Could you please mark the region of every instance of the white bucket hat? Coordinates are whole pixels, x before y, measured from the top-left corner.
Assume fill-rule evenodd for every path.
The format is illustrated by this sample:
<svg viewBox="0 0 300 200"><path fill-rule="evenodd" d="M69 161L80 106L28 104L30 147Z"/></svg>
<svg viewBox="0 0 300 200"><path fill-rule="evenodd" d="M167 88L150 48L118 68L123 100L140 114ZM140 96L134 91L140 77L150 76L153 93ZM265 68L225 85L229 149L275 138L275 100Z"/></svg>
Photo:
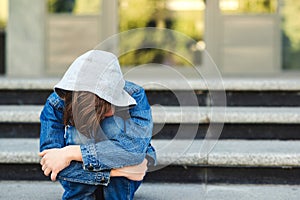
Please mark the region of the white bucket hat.
<svg viewBox="0 0 300 200"><path fill-rule="evenodd" d="M61 89L71 91L87 91L95 94L99 97L103 99L116 106L126 106L135 105L136 101L124 90L125 81L119 65L118 58L114 54L107 52L99 50L91 50L78 57L71 65L62 78L59 83L54 86L54 90Z"/></svg>

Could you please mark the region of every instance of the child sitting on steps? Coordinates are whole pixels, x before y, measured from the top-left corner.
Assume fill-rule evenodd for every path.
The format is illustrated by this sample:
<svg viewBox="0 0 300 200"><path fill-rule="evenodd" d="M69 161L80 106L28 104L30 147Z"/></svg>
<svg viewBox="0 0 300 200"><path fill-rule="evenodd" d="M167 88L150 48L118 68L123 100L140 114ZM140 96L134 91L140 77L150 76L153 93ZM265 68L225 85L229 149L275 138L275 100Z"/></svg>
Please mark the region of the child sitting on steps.
<svg viewBox="0 0 300 200"><path fill-rule="evenodd" d="M124 80L116 56L108 52L97 50L92 50L77 58L69 68L60 82L54 87L55 91L48 98L40 117L41 123L40 146L41 165L45 175L51 175L53 181L58 178L65 190L62 199L95 199L95 198L108 200L113 199L133 199L134 194L140 185L147 168L147 164L154 165L156 161L155 151L150 143L153 125L150 106L143 88L133 83Z"/></svg>

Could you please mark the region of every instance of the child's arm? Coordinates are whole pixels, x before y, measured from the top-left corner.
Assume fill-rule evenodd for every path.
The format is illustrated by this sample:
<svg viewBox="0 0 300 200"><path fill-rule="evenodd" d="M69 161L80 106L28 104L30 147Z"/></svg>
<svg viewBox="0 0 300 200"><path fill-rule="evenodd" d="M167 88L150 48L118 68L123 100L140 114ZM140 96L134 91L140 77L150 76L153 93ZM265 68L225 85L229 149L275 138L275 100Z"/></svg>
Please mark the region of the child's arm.
<svg viewBox="0 0 300 200"><path fill-rule="evenodd" d="M56 93L52 93L48 98L42 111L40 117L41 126L40 131L40 152L49 149L60 149L65 147L65 138L64 140L65 127L63 123L63 116L64 102L60 99ZM110 170L105 171L97 173L90 173L82 168L82 163L76 162L71 162L69 167L64 170L65 178L73 180L77 182L84 182L88 178L100 184L106 184L109 182ZM78 173L74 173L74 170L79 170L82 177L78 177ZM54 172L53 177L56 176Z"/></svg>
<svg viewBox="0 0 300 200"><path fill-rule="evenodd" d="M45 175L48 176L51 174L51 180L55 181L58 173L60 172L59 179L63 180L67 180L72 182L76 182L97 185L102 184L107 185L109 178L108 176L113 177L125 177L131 180L137 181L141 181L144 177L147 170L147 162L146 158L142 163L138 165L125 167L117 169L105 170L110 173L83 171L81 154L79 145L71 145L58 149L52 149L46 150L38 154L42 157L41 162L40 162ZM78 161L80 162L73 162ZM72 174L69 173L72 172ZM97 174L97 176L94 175Z"/></svg>
<svg viewBox="0 0 300 200"><path fill-rule="evenodd" d="M117 134L114 133L114 137L98 143L93 143L80 145L84 167L87 171L99 171L114 168L120 168L126 166L136 165L142 162L146 156L148 147L149 148L152 135L153 124L150 105L149 104L145 92L143 88L130 82L126 82L125 89L136 101L138 104L129 110L130 118L126 120L121 120L117 117L106 118L117 124L120 132Z"/></svg>
<svg viewBox="0 0 300 200"><path fill-rule="evenodd" d="M65 133L63 121L63 114L64 102L60 99L56 93L52 93L47 100L43 109L40 116L41 125L40 138L40 152L41 150L40 156L44 156L41 161L43 172L44 170L45 175L49 175L51 172L51 179L55 181L57 173L62 170L60 174L61 179L76 182L89 184L102 185L107 185L109 181L109 176L123 176L128 178L132 180L138 179L142 179L143 175L146 170L146 166L143 165L133 166L129 168L117 169L110 170L110 169L95 173L83 170L81 162L71 162L71 160L80 161L80 157L76 157L72 156L70 159L68 155L61 157L62 150L70 147L65 147L64 134ZM58 163L55 159L60 158L64 163L62 168L56 168L55 172L52 170L50 164L53 163L57 164ZM54 159L49 157L48 153L48 157L44 157L45 153L48 149L53 152L58 152L59 150L60 155L54 154ZM135 171L141 168L141 175L130 173L131 170ZM78 145L79 154L73 151L68 151L72 155L76 155L81 156L80 149Z"/></svg>
<svg viewBox="0 0 300 200"><path fill-rule="evenodd" d="M52 93L48 98L40 115L40 121L41 125L40 132L40 151L42 151L46 149L57 148L61 148L65 146L64 135L64 127L65 127L63 123L63 112L64 102L60 99L56 93Z"/></svg>

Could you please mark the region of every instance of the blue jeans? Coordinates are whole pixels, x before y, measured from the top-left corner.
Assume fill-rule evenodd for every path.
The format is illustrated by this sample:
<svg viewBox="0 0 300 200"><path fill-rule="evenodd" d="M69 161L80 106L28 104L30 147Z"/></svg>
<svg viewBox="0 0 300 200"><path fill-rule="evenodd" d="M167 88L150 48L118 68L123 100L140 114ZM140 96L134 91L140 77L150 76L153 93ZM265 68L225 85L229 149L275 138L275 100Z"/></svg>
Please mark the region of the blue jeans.
<svg viewBox="0 0 300 200"><path fill-rule="evenodd" d="M111 177L108 186L100 186L90 185L72 182L60 180L61 184L65 190L62 199L67 200L71 199L74 200L133 200L134 194L141 184L141 181L132 181L126 178L122 177Z"/></svg>

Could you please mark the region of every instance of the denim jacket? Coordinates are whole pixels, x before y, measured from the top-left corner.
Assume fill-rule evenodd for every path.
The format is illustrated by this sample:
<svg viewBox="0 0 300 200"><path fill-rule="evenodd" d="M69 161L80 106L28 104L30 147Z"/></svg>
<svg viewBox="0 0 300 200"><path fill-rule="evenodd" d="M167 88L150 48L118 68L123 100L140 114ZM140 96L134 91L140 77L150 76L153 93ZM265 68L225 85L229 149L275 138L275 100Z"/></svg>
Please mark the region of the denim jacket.
<svg viewBox="0 0 300 200"><path fill-rule="evenodd" d="M74 137L79 135L75 127L69 126L64 127L63 119L64 102L54 91L48 98L40 116L41 125L40 140L40 151L53 148L61 148L67 145L76 144L80 144L83 162L72 161L70 165L58 174L58 179L81 183L96 185L107 185L109 181L110 170L127 166L138 165L147 156L149 164L156 165L156 156L154 148L150 144L151 140L153 124L150 106L143 88L131 82L126 81L124 89L136 100L137 105L129 109L129 113L128 117L122 117L114 116L106 118L101 122L101 127L107 139L99 141L91 140L82 140L78 142Z"/></svg>

